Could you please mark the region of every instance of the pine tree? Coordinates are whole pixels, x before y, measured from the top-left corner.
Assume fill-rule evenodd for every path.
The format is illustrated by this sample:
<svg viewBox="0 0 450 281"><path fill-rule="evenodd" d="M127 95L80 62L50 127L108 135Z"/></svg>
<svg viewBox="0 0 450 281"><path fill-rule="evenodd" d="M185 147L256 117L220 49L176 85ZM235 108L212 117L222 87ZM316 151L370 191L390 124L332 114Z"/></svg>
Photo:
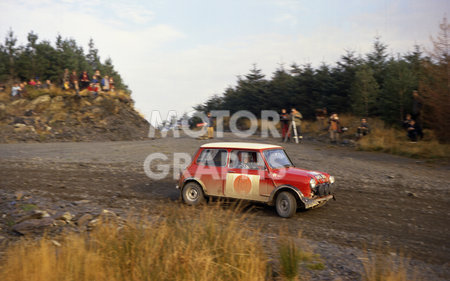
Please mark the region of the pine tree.
<svg viewBox="0 0 450 281"><path fill-rule="evenodd" d="M88 45L89 47L88 53L86 57L88 62L90 66L94 71L101 68L100 58L98 55L98 49L95 48L95 45L93 39L91 38Z"/></svg>
<svg viewBox="0 0 450 281"><path fill-rule="evenodd" d="M398 123L404 119L406 113L410 113L409 108L411 108L411 97L410 93L417 88L417 78L411 65L408 61L401 59L396 60L391 59L387 65L386 70L385 88L381 91L380 96L379 105L381 105L381 113L384 120L389 123Z"/></svg>
<svg viewBox="0 0 450 281"><path fill-rule="evenodd" d="M446 142L450 141L450 90L450 25L445 16L440 26L440 32L436 38L430 37L433 44L433 51L429 52L430 56L430 60L424 60L424 75L421 79L420 84L420 89L419 93L425 106L423 114L423 121L429 126L434 129L437 135L441 141Z"/></svg>
<svg viewBox="0 0 450 281"><path fill-rule="evenodd" d="M355 79L352 85L352 105L354 113L366 117L370 116L373 110L378 92L379 88L377 83L373 75L372 69L368 65L363 65L355 74Z"/></svg>
<svg viewBox="0 0 450 281"><path fill-rule="evenodd" d="M5 38L5 42L4 46L6 53L8 57L7 63L7 67L9 76L10 79L14 79L16 76L16 72L15 65L16 57L18 50L16 46L17 39L14 34L11 28L7 33L7 37Z"/></svg>

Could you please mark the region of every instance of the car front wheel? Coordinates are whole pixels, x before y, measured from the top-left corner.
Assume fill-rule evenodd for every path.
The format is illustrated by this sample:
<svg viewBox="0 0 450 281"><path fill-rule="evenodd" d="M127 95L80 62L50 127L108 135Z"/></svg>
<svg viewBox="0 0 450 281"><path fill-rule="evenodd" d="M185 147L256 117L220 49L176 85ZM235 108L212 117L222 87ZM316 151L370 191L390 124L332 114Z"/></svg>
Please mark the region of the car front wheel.
<svg viewBox="0 0 450 281"><path fill-rule="evenodd" d="M276 198L275 206L277 212L280 217L288 218L293 217L295 213L297 208L297 203L295 197L290 192L284 191L283 190Z"/></svg>
<svg viewBox="0 0 450 281"><path fill-rule="evenodd" d="M182 197L184 202L189 205L197 205L201 204L204 200L204 196L203 191L200 185L194 182L188 182L184 187L182 191Z"/></svg>

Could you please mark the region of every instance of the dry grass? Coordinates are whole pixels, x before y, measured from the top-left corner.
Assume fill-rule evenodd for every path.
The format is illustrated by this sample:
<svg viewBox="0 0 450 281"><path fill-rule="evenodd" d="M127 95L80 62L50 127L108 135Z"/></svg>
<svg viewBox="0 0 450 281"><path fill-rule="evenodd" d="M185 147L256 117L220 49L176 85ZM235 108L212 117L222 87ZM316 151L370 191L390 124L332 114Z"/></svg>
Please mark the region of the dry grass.
<svg viewBox="0 0 450 281"><path fill-rule="evenodd" d="M246 226L247 215L238 209L218 205L195 208L184 206L170 207L157 205L151 212L164 214L164 216L130 216L126 221L105 220L89 233L70 233L57 237L45 237L39 240L22 240L10 246L3 255L0 264L0 276L2 281L54 281L75 280L79 281L156 280L273 280L271 263L264 249L259 231ZM294 238L280 234L278 242L278 259L275 263L279 277L275 280L309 280L308 274L304 269L321 270L325 268L323 260ZM363 261L362 280L371 281L407 281L407 269L399 258L377 252L369 254Z"/></svg>
<svg viewBox="0 0 450 281"><path fill-rule="evenodd" d="M52 242L51 238L44 238L37 242L23 241L9 248L4 256L5 260L0 269L0 275L3 281L16 280L38 281L85 280L210 280L266 280L267 258L260 245L257 231L243 227L245 216L231 210L224 210L209 206L202 210L184 207L173 210L166 209L167 216L155 218L151 220L131 218L123 225L106 221L89 234L68 234L58 239L59 243Z"/></svg>
<svg viewBox="0 0 450 281"><path fill-rule="evenodd" d="M302 236L300 232L297 237L286 236L287 231L285 230L280 231L278 242L278 261L277 265L278 271L283 279L284 280L309 280L309 274L306 269L311 270L321 270L325 269L324 262L321 257L312 250L308 244L301 239Z"/></svg>
<svg viewBox="0 0 450 281"><path fill-rule="evenodd" d="M279 259L280 263L281 275L288 280L297 280L299 273L299 265L302 259L302 253L298 247L293 239L282 239L279 245Z"/></svg>
<svg viewBox="0 0 450 281"><path fill-rule="evenodd" d="M417 158L425 158L429 159L438 158L450 158L450 146L447 144L442 144L437 141L432 134L432 131L425 130L425 139L414 143L410 142L406 137L404 131L398 130L392 128L388 129L382 129L376 128L372 130L371 134L360 139L357 144L357 148L361 150L372 151L380 151L398 155L400 155Z"/></svg>
<svg viewBox="0 0 450 281"><path fill-rule="evenodd" d="M377 118L369 118L368 122L371 128L371 133L363 137L356 142L356 149L368 151L378 151L416 158L424 158L428 159L439 158L450 158L450 145L439 143L432 130L424 130L424 139L414 143L410 142L405 131L393 128L388 128L383 121ZM340 118L341 125L349 130L342 134L341 139L344 138L356 140L357 127L360 125L360 119L351 115L342 115ZM328 132L316 121L304 121L302 124L303 131L315 137L323 136L327 136Z"/></svg>
<svg viewBox="0 0 450 281"><path fill-rule="evenodd" d="M415 276L415 272L411 272L408 274L407 270L406 263L408 259L403 257L403 255L399 253L391 253L390 249L379 246L374 252L368 253L366 250L366 256L362 259L363 267L363 272L362 276L364 281L408 281L418 280Z"/></svg>

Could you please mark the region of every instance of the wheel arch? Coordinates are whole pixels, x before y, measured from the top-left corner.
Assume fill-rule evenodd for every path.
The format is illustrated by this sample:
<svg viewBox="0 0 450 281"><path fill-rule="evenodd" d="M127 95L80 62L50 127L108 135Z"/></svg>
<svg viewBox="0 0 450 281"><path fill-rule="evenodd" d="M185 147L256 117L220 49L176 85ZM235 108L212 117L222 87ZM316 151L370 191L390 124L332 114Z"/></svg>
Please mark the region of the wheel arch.
<svg viewBox="0 0 450 281"><path fill-rule="evenodd" d="M200 179L191 177L192 178L188 178L184 179L182 186L180 189L181 193L186 185L187 184L191 182L194 182L200 185L205 196L206 195L207 195L206 189L204 184Z"/></svg>
<svg viewBox="0 0 450 281"><path fill-rule="evenodd" d="M296 188L290 185L281 185L276 188L271 192L268 203L270 205L274 205L277 197L281 192L286 191L287 191L294 195L294 199L295 198L297 203L297 207L304 207L305 205L305 200L303 194Z"/></svg>

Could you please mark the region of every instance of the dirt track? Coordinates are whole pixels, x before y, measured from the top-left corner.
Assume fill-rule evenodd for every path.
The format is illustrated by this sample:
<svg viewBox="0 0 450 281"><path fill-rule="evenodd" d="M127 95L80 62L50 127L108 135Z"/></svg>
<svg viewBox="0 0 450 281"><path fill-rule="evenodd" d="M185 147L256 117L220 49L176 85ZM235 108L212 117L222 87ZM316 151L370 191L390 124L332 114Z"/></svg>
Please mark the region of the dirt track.
<svg viewBox="0 0 450 281"><path fill-rule="evenodd" d="M293 219L280 219L271 207L254 205L249 223L261 228L268 235L277 235L280 230L287 230L295 236L300 230L305 238L318 242L323 241L341 247L360 248L366 245L370 248L381 244L389 247L393 250L400 249L412 258L436 267L441 278L449 278L450 246L450 189L449 168L447 164L427 162L384 154L361 152L345 147L333 147L307 140L304 144L286 144L285 148L295 164L300 167L328 172L336 177L336 200L320 208L297 213ZM100 206L126 212L131 208L150 208L155 202L164 201L176 208L179 195L175 187L175 181L170 177L159 181L148 179L143 170L143 162L147 155L156 152L165 153L172 160L172 152L185 152L192 155L204 141L187 138L176 139L170 138L135 142L0 144L0 189L4 192L26 191L55 202L62 200L72 201L88 199ZM255 138L244 141L279 143L272 139ZM228 134L222 141L241 141Z"/></svg>

